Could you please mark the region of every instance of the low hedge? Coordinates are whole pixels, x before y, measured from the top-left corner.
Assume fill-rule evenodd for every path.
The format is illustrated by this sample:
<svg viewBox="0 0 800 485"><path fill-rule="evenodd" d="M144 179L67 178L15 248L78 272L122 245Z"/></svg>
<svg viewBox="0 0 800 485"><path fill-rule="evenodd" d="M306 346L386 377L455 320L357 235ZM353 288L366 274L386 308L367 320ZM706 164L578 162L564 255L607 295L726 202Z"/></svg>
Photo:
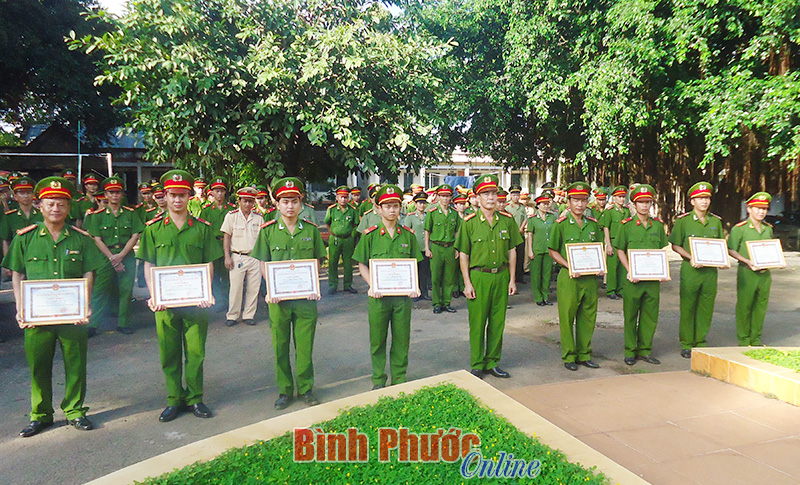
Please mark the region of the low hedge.
<svg viewBox="0 0 800 485"><path fill-rule="evenodd" d="M797 372L800 372L800 350L788 351L784 351L772 348L759 348L743 352L746 356L765 362L791 369Z"/></svg>

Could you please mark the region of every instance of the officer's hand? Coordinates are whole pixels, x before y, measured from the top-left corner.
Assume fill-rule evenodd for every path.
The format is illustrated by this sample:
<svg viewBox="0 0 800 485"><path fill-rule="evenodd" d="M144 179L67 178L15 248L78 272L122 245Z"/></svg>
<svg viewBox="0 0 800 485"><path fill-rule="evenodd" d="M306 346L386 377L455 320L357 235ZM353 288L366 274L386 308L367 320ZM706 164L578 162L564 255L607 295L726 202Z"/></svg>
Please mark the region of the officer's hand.
<svg viewBox="0 0 800 485"><path fill-rule="evenodd" d="M166 307L164 305L160 305L156 306L154 301L152 297L147 300L147 305L153 312L162 311L166 310Z"/></svg>
<svg viewBox="0 0 800 485"><path fill-rule="evenodd" d="M430 249L426 249L425 252L425 256L429 258L432 258L432 251L431 253Z"/></svg>
<svg viewBox="0 0 800 485"><path fill-rule="evenodd" d="M281 300L277 297L272 297L271 299L268 295L267 297L266 295L265 300L267 303L276 304L280 303ZM309 299L311 298L310 296Z"/></svg>
<svg viewBox="0 0 800 485"><path fill-rule="evenodd" d="M533 252L529 252L528 254L528 258L531 260L532 260L536 257L535 256Z"/></svg>
<svg viewBox="0 0 800 485"><path fill-rule="evenodd" d="M466 298L469 299L475 299L476 295L474 287L471 283L465 283L465 287L464 292Z"/></svg>
<svg viewBox="0 0 800 485"><path fill-rule="evenodd" d="M226 256L224 260L224 264L225 266L228 270L232 270L234 266L233 259L227 256Z"/></svg>
<svg viewBox="0 0 800 485"><path fill-rule="evenodd" d="M316 301L320 300L320 295L316 294L309 295L307 298L309 300Z"/></svg>
<svg viewBox="0 0 800 485"><path fill-rule="evenodd" d="M694 268L698 269L702 267L703 266L696 263L691 263L691 266Z"/></svg>
<svg viewBox="0 0 800 485"><path fill-rule="evenodd" d="M509 296L515 295L517 291L517 287L515 281L513 281L513 280L509 282L508 291Z"/></svg>
<svg viewBox="0 0 800 485"><path fill-rule="evenodd" d="M639 279L637 278L633 278L629 272L627 275L628 282L629 281L633 283L638 283L639 281Z"/></svg>
<svg viewBox="0 0 800 485"><path fill-rule="evenodd" d="M612 246L609 245L606 249L606 253L608 256L612 256L614 251Z"/></svg>
<svg viewBox="0 0 800 485"><path fill-rule="evenodd" d="M16 313L16 319L18 324L20 328L24 329L30 327L31 327L31 325L25 324L23 320L22 312L18 309Z"/></svg>
<svg viewBox="0 0 800 485"><path fill-rule="evenodd" d="M455 258L457 261L460 257L460 252L456 250L455 253ZM460 269L459 270L460 272Z"/></svg>
<svg viewBox="0 0 800 485"><path fill-rule="evenodd" d="M124 264L123 264L120 262L113 265L114 270L119 273L120 272L125 272L126 270Z"/></svg>
<svg viewBox="0 0 800 485"><path fill-rule="evenodd" d="M379 292L373 291L374 290L370 287L368 290L368 296L374 298L382 298L382 296Z"/></svg>
<svg viewBox="0 0 800 485"><path fill-rule="evenodd" d="M109 259L112 265L116 267L118 265L122 262L122 258L117 254L112 254L112 255Z"/></svg>
<svg viewBox="0 0 800 485"><path fill-rule="evenodd" d="M420 291L416 291L409 294L409 297L412 298L416 298L422 295Z"/></svg>
<svg viewBox="0 0 800 485"><path fill-rule="evenodd" d="M197 306L201 308L209 308L213 306L215 302L214 301L213 296L210 300L206 301L201 301Z"/></svg>
<svg viewBox="0 0 800 485"><path fill-rule="evenodd" d="M75 325L84 325L89 323L92 312L91 308L90 308L87 313L86 318L82 320L76 322Z"/></svg>

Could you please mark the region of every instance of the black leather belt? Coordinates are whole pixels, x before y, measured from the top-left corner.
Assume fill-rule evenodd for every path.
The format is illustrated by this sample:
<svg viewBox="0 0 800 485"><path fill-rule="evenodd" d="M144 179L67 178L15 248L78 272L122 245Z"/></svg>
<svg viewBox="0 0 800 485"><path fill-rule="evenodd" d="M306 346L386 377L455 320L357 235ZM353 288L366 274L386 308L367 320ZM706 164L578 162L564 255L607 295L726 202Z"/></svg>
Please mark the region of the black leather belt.
<svg viewBox="0 0 800 485"><path fill-rule="evenodd" d="M434 241L430 241L431 243L444 247L451 247L455 244L452 242Z"/></svg>
<svg viewBox="0 0 800 485"><path fill-rule="evenodd" d="M245 252L235 251L231 251L231 253L242 255L248 255L252 252L250 251Z"/></svg>
<svg viewBox="0 0 800 485"><path fill-rule="evenodd" d="M469 269L472 270L487 273L495 274L507 269L508 265L506 264L505 264L500 267L496 268L494 268L472 267Z"/></svg>

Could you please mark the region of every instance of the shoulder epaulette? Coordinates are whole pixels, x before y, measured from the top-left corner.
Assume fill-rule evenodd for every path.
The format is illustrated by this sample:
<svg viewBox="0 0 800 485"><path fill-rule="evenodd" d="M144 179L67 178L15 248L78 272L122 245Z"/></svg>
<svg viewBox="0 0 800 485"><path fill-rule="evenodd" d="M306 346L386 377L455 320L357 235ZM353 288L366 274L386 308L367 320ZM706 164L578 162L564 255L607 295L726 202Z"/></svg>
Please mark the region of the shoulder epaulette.
<svg viewBox="0 0 800 485"><path fill-rule="evenodd" d="M134 206L135 209L137 209L143 206L144 204L145 203L141 202Z"/></svg>
<svg viewBox="0 0 800 485"><path fill-rule="evenodd" d="M148 213L158 209L157 205L156 207L153 207L149 209L146 209L147 214Z"/></svg>
<svg viewBox="0 0 800 485"><path fill-rule="evenodd" d="M194 219L198 220L197 221L202 223L208 226L212 226L212 223L203 219L202 219L198 217Z"/></svg>
<svg viewBox="0 0 800 485"><path fill-rule="evenodd" d="M630 217L628 218L627 218L621 221L621 224L626 224L626 223L631 221L633 219Z"/></svg>
<svg viewBox="0 0 800 485"><path fill-rule="evenodd" d="M379 227L376 225L374 225L368 228L363 231L363 234L367 234L373 231Z"/></svg>
<svg viewBox="0 0 800 485"><path fill-rule="evenodd" d="M428 210L428 212L433 212L437 210L439 208L434 206L435 207L430 207Z"/></svg>
<svg viewBox="0 0 800 485"><path fill-rule="evenodd" d="M275 219L271 219L273 220L268 221L261 225L261 228L265 228L271 225L272 224L276 223L278 221Z"/></svg>
<svg viewBox="0 0 800 485"><path fill-rule="evenodd" d="M477 216L477 213L474 212L464 217L464 221L467 221Z"/></svg>
<svg viewBox="0 0 800 485"><path fill-rule="evenodd" d="M86 236L91 237L92 237L89 232L88 232L83 229L79 228L75 226L72 226L73 229L78 232Z"/></svg>
<svg viewBox="0 0 800 485"><path fill-rule="evenodd" d="M745 225L748 221L746 220L744 220L740 222L736 224L735 223L735 227L739 227Z"/></svg>
<svg viewBox="0 0 800 485"><path fill-rule="evenodd" d="M338 205L335 203L330 205L329 205L328 209L330 209L335 207Z"/></svg>
<svg viewBox="0 0 800 485"><path fill-rule="evenodd" d="M202 206L203 209L207 208L213 205L214 204L210 202L206 202L208 203L204 203L206 204Z"/></svg>
<svg viewBox="0 0 800 485"><path fill-rule="evenodd" d="M499 213L505 216L513 218L513 215L510 213L504 210L500 211L499 212Z"/></svg>
<svg viewBox="0 0 800 485"><path fill-rule="evenodd" d="M270 213L276 210L276 208L274 207L270 207L266 212L266 213Z"/></svg>
<svg viewBox="0 0 800 485"><path fill-rule="evenodd" d="M17 209L11 209L7 211L5 211L5 215L9 215L17 211L15 210Z"/></svg>
<svg viewBox="0 0 800 485"><path fill-rule="evenodd" d="M687 216L692 212L686 212L684 213L679 215L675 218L676 220Z"/></svg>
<svg viewBox="0 0 800 485"><path fill-rule="evenodd" d="M708 214L721 220L722 218L719 216L713 213L711 213L709 212Z"/></svg>
<svg viewBox="0 0 800 485"><path fill-rule="evenodd" d="M236 209L229 211L229 213L236 213L240 210L239 209Z"/></svg>
<svg viewBox="0 0 800 485"><path fill-rule="evenodd" d="M100 208L93 210L89 209L86 214L88 215L101 213L105 211L105 208Z"/></svg>
<svg viewBox="0 0 800 485"><path fill-rule="evenodd" d="M228 207L231 207L236 208L237 206L238 205L231 203L233 202L229 202L227 203Z"/></svg>
<svg viewBox="0 0 800 485"><path fill-rule="evenodd" d="M771 228L774 226L771 223L764 221L761 222Z"/></svg>
<svg viewBox="0 0 800 485"><path fill-rule="evenodd" d="M303 221L303 222L310 224L315 227L319 227L318 224L314 223L314 222L304 218Z"/></svg>
<svg viewBox="0 0 800 485"><path fill-rule="evenodd" d="M373 210L374 209L370 209L366 211L365 211L363 215L365 215L372 212Z"/></svg>
<svg viewBox="0 0 800 485"><path fill-rule="evenodd" d="M597 222L597 219L591 216L587 216L585 215L584 217L589 220L595 222Z"/></svg>
<svg viewBox="0 0 800 485"><path fill-rule="evenodd" d="M311 204L305 203L306 206L312 209L314 209L314 208Z"/></svg>
<svg viewBox="0 0 800 485"><path fill-rule="evenodd" d="M652 217L652 219L662 224L664 224L663 220L660 220L662 219L656 217Z"/></svg>
<svg viewBox="0 0 800 485"><path fill-rule="evenodd" d="M162 220L164 217L163 213L162 215L158 215L152 219L146 222L145 224L149 226L150 225Z"/></svg>
<svg viewBox="0 0 800 485"><path fill-rule="evenodd" d="M128 206L123 205L122 207L127 210L131 211L135 211L135 209Z"/></svg>
<svg viewBox="0 0 800 485"><path fill-rule="evenodd" d="M32 224L30 225L25 227L17 230L16 233L17 235L21 235L26 233L29 232L37 227L37 224Z"/></svg>
<svg viewBox="0 0 800 485"><path fill-rule="evenodd" d="M556 220L557 223L560 223L568 218L567 217L565 214L564 216L562 216L557 219Z"/></svg>
<svg viewBox="0 0 800 485"><path fill-rule="evenodd" d="M404 225L402 225L403 228L407 230L413 234L415 234L415 231L409 227L408 227Z"/></svg>

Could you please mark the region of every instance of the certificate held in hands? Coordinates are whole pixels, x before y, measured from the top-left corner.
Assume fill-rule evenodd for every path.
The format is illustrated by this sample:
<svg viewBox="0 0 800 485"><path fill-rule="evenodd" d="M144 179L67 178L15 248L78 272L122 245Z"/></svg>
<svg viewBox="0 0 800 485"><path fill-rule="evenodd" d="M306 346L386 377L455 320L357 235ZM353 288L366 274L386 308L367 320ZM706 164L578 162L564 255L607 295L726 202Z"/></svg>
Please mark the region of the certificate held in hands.
<svg viewBox="0 0 800 485"><path fill-rule="evenodd" d="M417 270L418 268L416 259L369 259L370 279L370 284L372 291L378 293L382 296L408 296L419 292L418 275Z"/></svg>
<svg viewBox="0 0 800 485"><path fill-rule="evenodd" d="M155 306L163 306L170 308L197 306L201 303L206 302L213 304L213 297L211 291L211 263L202 264L155 267L151 267L151 297Z"/></svg>
<svg viewBox="0 0 800 485"><path fill-rule="evenodd" d="M606 264L605 251L601 242L594 242L592 243L573 243L565 244L569 273L571 277L589 275L594 275L606 272Z"/></svg>
<svg viewBox="0 0 800 485"><path fill-rule="evenodd" d="M689 241L691 248L691 264L695 266L725 268L729 268L730 266L727 244L725 239L689 237Z"/></svg>
<svg viewBox="0 0 800 485"><path fill-rule="evenodd" d="M21 289L23 305L22 314L23 324L29 326L67 324L73 324L88 320L89 307L88 286L88 279L79 279L51 280L22 280Z"/></svg>
<svg viewBox="0 0 800 485"><path fill-rule="evenodd" d="M282 301L286 300L307 299L312 296L320 297L318 269L318 260L314 259L298 260L264 262L264 272L266 276L267 288L267 295L269 299L277 298Z"/></svg>
<svg viewBox="0 0 800 485"><path fill-rule="evenodd" d="M646 249L630 249L627 254L630 268L629 275L631 279L641 281L662 281L671 279L669 270L668 259L666 250Z"/></svg>
<svg viewBox="0 0 800 485"><path fill-rule="evenodd" d="M747 241L746 244L750 255L750 259L758 270L777 268L784 268L787 266L782 249L781 243L779 239L772 239L768 240L757 240Z"/></svg>

